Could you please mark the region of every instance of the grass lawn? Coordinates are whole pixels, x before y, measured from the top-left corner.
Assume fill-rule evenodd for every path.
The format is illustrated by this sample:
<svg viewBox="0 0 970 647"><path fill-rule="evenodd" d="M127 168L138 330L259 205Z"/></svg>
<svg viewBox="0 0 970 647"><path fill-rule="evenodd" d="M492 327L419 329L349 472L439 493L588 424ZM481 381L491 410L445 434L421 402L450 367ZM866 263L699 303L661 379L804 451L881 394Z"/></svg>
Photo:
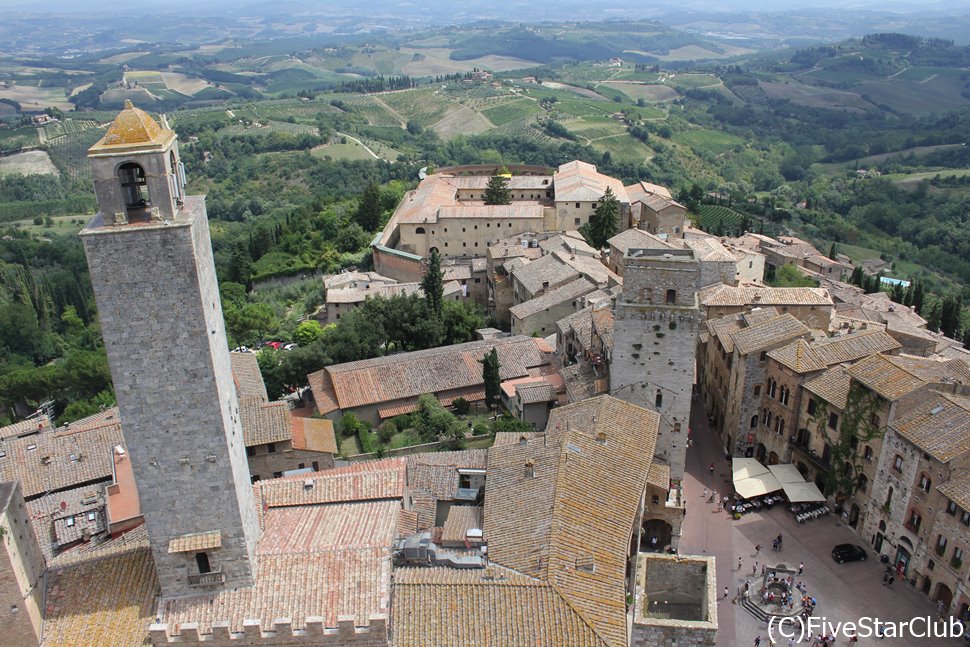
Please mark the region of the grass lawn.
<svg viewBox="0 0 970 647"><path fill-rule="evenodd" d="M373 158L364 147L352 140L348 139L346 144L341 143L314 147L310 153L315 157L323 158L328 157L335 160L372 160Z"/></svg>
<svg viewBox="0 0 970 647"><path fill-rule="evenodd" d="M341 436L339 439L340 447L340 455L345 456L349 456L359 454L361 453L358 437L354 436L345 437Z"/></svg>

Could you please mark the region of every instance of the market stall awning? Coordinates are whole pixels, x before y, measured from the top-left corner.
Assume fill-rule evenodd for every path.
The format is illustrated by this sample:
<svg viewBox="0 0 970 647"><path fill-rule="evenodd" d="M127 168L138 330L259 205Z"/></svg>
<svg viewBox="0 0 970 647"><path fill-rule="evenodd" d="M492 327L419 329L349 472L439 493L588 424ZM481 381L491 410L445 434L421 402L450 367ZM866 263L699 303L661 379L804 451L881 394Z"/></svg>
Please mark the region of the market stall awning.
<svg viewBox="0 0 970 647"><path fill-rule="evenodd" d="M795 466L791 464L776 464L768 467L772 474L781 484L792 483L804 483L805 479Z"/></svg>
<svg viewBox="0 0 970 647"><path fill-rule="evenodd" d="M823 502L827 500L814 483L806 482L800 483L784 483L783 488L786 495L791 503L814 502Z"/></svg>
<svg viewBox="0 0 970 647"><path fill-rule="evenodd" d="M779 464L768 467L772 474L780 483L789 501L793 503L808 502L823 502L827 500L814 483L807 482L794 465L788 464Z"/></svg>
<svg viewBox="0 0 970 647"><path fill-rule="evenodd" d="M735 491L745 499L766 494L782 489L781 485L768 469L759 463L756 459L737 457L732 460L732 474Z"/></svg>

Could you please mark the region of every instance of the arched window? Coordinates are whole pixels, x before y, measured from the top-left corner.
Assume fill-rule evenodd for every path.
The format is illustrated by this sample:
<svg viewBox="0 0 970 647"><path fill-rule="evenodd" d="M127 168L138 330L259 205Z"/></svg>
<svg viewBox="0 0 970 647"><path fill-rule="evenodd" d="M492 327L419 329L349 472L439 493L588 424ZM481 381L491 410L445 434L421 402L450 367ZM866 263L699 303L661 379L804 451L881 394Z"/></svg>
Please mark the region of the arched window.
<svg viewBox="0 0 970 647"><path fill-rule="evenodd" d="M666 292L666 304L676 304L676 290L668 289Z"/></svg>
<svg viewBox="0 0 970 647"><path fill-rule="evenodd" d="M923 490L924 492L929 493L931 489L932 483L931 479L927 474L921 473L919 480L919 488Z"/></svg>
<svg viewBox="0 0 970 647"><path fill-rule="evenodd" d="M857 481L857 490L863 493L867 491L868 479L865 474L859 474Z"/></svg>
<svg viewBox="0 0 970 647"><path fill-rule="evenodd" d="M778 418L777 430L776 430L779 435L783 435L785 431L785 420L781 418Z"/></svg>
<svg viewBox="0 0 970 647"><path fill-rule="evenodd" d="M758 423L758 416L756 415L754 416L753 416L751 420L750 427L753 428L757 427Z"/></svg>
<svg viewBox="0 0 970 647"><path fill-rule="evenodd" d="M150 206L150 198L144 168L135 162L127 162L119 165L117 173L121 186L126 208L144 208Z"/></svg>
<svg viewBox="0 0 970 647"><path fill-rule="evenodd" d="M889 487L887 493L887 497L884 505L887 509L891 507L892 499L893 499L894 491L893 487Z"/></svg>
<svg viewBox="0 0 970 647"><path fill-rule="evenodd" d="M657 389L655 399L655 406L659 408L660 407L662 406L662 402L663 398L662 393L660 389Z"/></svg>
<svg viewBox="0 0 970 647"><path fill-rule="evenodd" d="M780 398L782 404L787 406L789 401L789 397L790 391L786 386L782 386Z"/></svg>
<svg viewBox="0 0 970 647"><path fill-rule="evenodd" d="M425 228L423 227L418 227L415 229L415 233L418 234L425 234L426 232Z"/></svg>

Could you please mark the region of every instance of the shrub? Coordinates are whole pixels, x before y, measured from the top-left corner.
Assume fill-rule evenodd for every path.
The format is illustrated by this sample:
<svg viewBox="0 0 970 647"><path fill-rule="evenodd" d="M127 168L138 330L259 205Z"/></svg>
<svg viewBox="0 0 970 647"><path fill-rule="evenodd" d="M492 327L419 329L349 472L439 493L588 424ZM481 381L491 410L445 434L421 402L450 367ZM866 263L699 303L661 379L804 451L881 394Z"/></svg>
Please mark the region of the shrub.
<svg viewBox="0 0 970 647"><path fill-rule="evenodd" d="M469 413L471 405L466 399L460 397L455 399L452 403L452 405L458 415L466 415Z"/></svg>
<svg viewBox="0 0 970 647"><path fill-rule="evenodd" d="M378 438L382 444L387 445L398 431L397 427L393 420L387 420L378 427Z"/></svg>
<svg viewBox="0 0 970 647"><path fill-rule="evenodd" d="M479 421L474 424L473 429L473 435L480 436L489 434L489 427L486 423Z"/></svg>

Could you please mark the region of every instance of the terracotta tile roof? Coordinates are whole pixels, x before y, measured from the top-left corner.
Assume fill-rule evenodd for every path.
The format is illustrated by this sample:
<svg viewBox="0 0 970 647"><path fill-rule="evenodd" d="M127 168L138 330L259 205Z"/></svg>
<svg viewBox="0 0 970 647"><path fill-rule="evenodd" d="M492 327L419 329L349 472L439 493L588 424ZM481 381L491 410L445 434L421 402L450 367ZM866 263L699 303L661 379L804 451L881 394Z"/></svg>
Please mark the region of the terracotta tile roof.
<svg viewBox="0 0 970 647"><path fill-rule="evenodd" d="M25 498L34 497L48 492L69 489L80 484L110 479L113 472L113 447L125 444L116 409L111 409L82 424L74 423L68 427L64 427L21 438L6 438L2 444L6 456L0 459L0 480L20 480Z"/></svg>
<svg viewBox="0 0 970 647"><path fill-rule="evenodd" d="M557 327L560 333L565 334L572 331L578 342L583 349L589 349L591 344L592 322L591 314L592 310L592 306L588 306L580 310L561 319L557 323Z"/></svg>
<svg viewBox="0 0 970 647"><path fill-rule="evenodd" d="M375 285L368 288L350 287L327 290L326 297L326 303L343 304L362 303L368 298L391 298L397 296L405 296L415 294L423 294L420 283L416 282L398 283Z"/></svg>
<svg viewBox="0 0 970 647"><path fill-rule="evenodd" d="M104 486L99 484L49 494L27 502L32 524L42 551L49 562L58 548L81 540L86 536L91 537L107 531ZM94 513L94 519L89 518L90 513Z"/></svg>
<svg viewBox="0 0 970 647"><path fill-rule="evenodd" d="M553 351L542 340L521 336L484 340L330 366L307 376L320 412L325 413L337 408L348 409L372 404L393 403L427 393L437 393L472 387L481 388L483 381L480 360L492 347L497 349L502 380L527 375L527 368L549 363Z"/></svg>
<svg viewBox="0 0 970 647"><path fill-rule="evenodd" d="M253 485L258 507L302 506L329 503L353 502L386 499L400 499L404 497L406 459L400 458L364 462L325 471L260 481ZM304 485L311 479L314 487L308 488Z"/></svg>
<svg viewBox="0 0 970 647"><path fill-rule="evenodd" d="M418 532L418 513L414 510L399 509L398 520L396 533L398 537L406 537L414 534Z"/></svg>
<svg viewBox="0 0 970 647"><path fill-rule="evenodd" d="M598 201L604 194L607 188L610 188L620 203L628 203L629 199L624 186L619 180L599 173L594 165L577 160L560 165L553 177L556 201Z"/></svg>
<svg viewBox="0 0 970 647"><path fill-rule="evenodd" d="M820 288L782 288L760 287L734 287L721 284L702 289L699 293L699 297L702 304L707 307L718 306L741 306L757 304L764 305L809 305L832 306L833 302L827 290Z"/></svg>
<svg viewBox="0 0 970 647"><path fill-rule="evenodd" d="M323 280L325 291L332 289L340 289L344 287L352 286L356 283L396 283L396 280L379 274L375 272L349 272L345 271L337 274L325 276Z"/></svg>
<svg viewBox="0 0 970 647"><path fill-rule="evenodd" d="M601 304L594 307L591 314L593 332L599 336L604 346L608 348L612 349L614 344L614 333L615 319L614 310L607 304Z"/></svg>
<svg viewBox="0 0 970 647"><path fill-rule="evenodd" d="M242 631L244 620L259 619L263 628L269 629L276 618L290 617L294 629L304 629L308 617L321 616L326 627L336 627L339 616L351 616L357 626L367 625L371 617L388 615L390 594L390 547L395 536L400 501L377 502L271 509L264 514L265 528L257 549L257 571L254 586L227 591L163 600L159 603L159 616L171 628L186 622L197 622L201 633L207 633L215 622L228 622L230 631Z"/></svg>
<svg viewBox="0 0 970 647"><path fill-rule="evenodd" d="M448 515L443 526L442 541L451 543L464 542L467 532L472 529L482 529L482 522L483 516L481 506L466 506L454 505L449 508Z"/></svg>
<svg viewBox="0 0 970 647"><path fill-rule="evenodd" d="M32 419L22 421L0 428L0 440L24 434L29 434L51 428L50 422L48 417L43 415Z"/></svg>
<svg viewBox="0 0 970 647"><path fill-rule="evenodd" d="M807 342L802 339L768 353L769 357L799 373L805 373L823 369L834 364L854 361L872 354L882 353L898 349L902 346L884 331L874 329L862 331L817 342Z"/></svg>
<svg viewBox="0 0 970 647"><path fill-rule="evenodd" d="M462 570L443 568L403 568L395 571L394 611L394 647L412 647L474 645L516 645L570 647L605 647L606 643L585 622L578 612L549 584L495 566L486 569Z"/></svg>
<svg viewBox="0 0 970 647"><path fill-rule="evenodd" d="M547 581L608 645L626 645L625 568L631 530L645 486L659 424L659 414L608 396L602 396L552 410L546 430L546 442L497 446L489 449L486 488L484 530L489 539L489 556L495 563Z"/></svg>
<svg viewBox="0 0 970 647"><path fill-rule="evenodd" d="M716 238L710 238L691 238L683 240L686 246L694 250L695 254L699 261L706 262L724 262L737 263L736 257Z"/></svg>
<svg viewBox="0 0 970 647"><path fill-rule="evenodd" d="M515 389L516 393L521 399L524 404L547 403L556 399L556 395L553 386L543 380L542 382L516 385Z"/></svg>
<svg viewBox="0 0 970 647"><path fill-rule="evenodd" d="M660 211L671 206L676 206L686 210L686 208L671 198L655 194L645 196L640 202L654 211Z"/></svg>
<svg viewBox="0 0 970 647"><path fill-rule="evenodd" d="M932 359L888 356L876 354L859 361L848 369L849 374L855 379L888 400L893 401L931 382L941 382L947 379L952 379L964 383L970 383L970 367L956 360L941 362Z"/></svg>
<svg viewBox="0 0 970 647"><path fill-rule="evenodd" d="M148 628L155 615L155 597L158 593L154 562L147 546L127 547L121 552L102 557L89 558L61 567L52 567L48 572L47 604L44 625L43 645L52 647L70 645L123 645L128 646L148 644Z"/></svg>
<svg viewBox="0 0 970 647"><path fill-rule="evenodd" d="M446 452L435 452L416 454L408 457L407 476L408 487L412 492L417 491L427 492L436 500L453 500L458 486L458 469L484 469L486 465L486 450L481 449Z"/></svg>
<svg viewBox="0 0 970 647"><path fill-rule="evenodd" d="M255 353L230 352L231 368L238 398L241 400L246 397L256 398L264 402L269 400L263 379L260 371Z"/></svg>
<svg viewBox="0 0 970 647"><path fill-rule="evenodd" d="M292 430L288 404L284 402L265 402L252 397L244 397L239 400L241 422L243 431L245 445L249 447L288 440L292 439Z"/></svg>
<svg viewBox="0 0 970 647"><path fill-rule="evenodd" d="M671 244L650 233L638 228L630 228L610 238L607 242L610 247L619 250L624 256L629 249L646 248L659 248L674 247Z"/></svg>
<svg viewBox="0 0 970 647"><path fill-rule="evenodd" d="M644 197L651 194L657 194L663 197L671 198L672 196L666 187L644 181L639 182L625 187L631 201L641 200Z"/></svg>
<svg viewBox="0 0 970 647"><path fill-rule="evenodd" d="M293 445L294 449L322 452L334 454L338 453L338 449L332 420L295 416L291 415Z"/></svg>
<svg viewBox="0 0 970 647"><path fill-rule="evenodd" d="M964 471L959 471L953 474L949 481L938 486L937 489L942 495L953 501L958 505L965 510L970 510L970 472Z"/></svg>
<svg viewBox="0 0 970 647"><path fill-rule="evenodd" d="M599 258L599 251L589 245L579 233L574 231L572 236L567 231L567 234L558 234L539 241L539 248L548 254L556 251L565 252L570 254L577 253L587 256Z"/></svg>
<svg viewBox="0 0 970 647"><path fill-rule="evenodd" d="M514 306L509 311L513 317L522 320L549 309L571 301L575 301L580 297L591 292L596 289L596 285L585 278L580 277L556 288L547 291L537 297Z"/></svg>
<svg viewBox="0 0 970 647"><path fill-rule="evenodd" d="M546 289L558 286L577 279L581 276L580 272L556 254L547 254L531 262L511 270L512 276L531 294L536 294L546 285Z"/></svg>
<svg viewBox="0 0 970 647"><path fill-rule="evenodd" d="M525 439L526 444L536 439L540 439L545 436L540 432L497 432L492 446L519 445Z"/></svg>
<svg viewBox="0 0 970 647"><path fill-rule="evenodd" d="M168 549L168 553L196 552L221 547L221 531L213 531L211 532L189 534L174 538L169 541Z"/></svg>
<svg viewBox="0 0 970 647"><path fill-rule="evenodd" d="M726 353L732 354L734 349L734 343L733 338L734 334L742 329L742 322L736 315L733 314L715 319L705 321L709 333L718 340Z"/></svg>
<svg viewBox="0 0 970 647"><path fill-rule="evenodd" d="M655 462L651 464L647 477L648 484L664 490L669 490L670 486L670 469L668 465Z"/></svg>
<svg viewBox="0 0 970 647"><path fill-rule="evenodd" d="M840 410L844 410L847 402L848 393L851 385L851 379L845 367L837 365L825 371L818 376L804 383L803 387L810 392L821 397L825 401L830 403Z"/></svg>
<svg viewBox="0 0 970 647"><path fill-rule="evenodd" d="M734 345L742 355L767 349L771 347L810 333L810 329L790 314L787 313L760 324L742 329L733 335Z"/></svg>
<svg viewBox="0 0 970 647"><path fill-rule="evenodd" d="M929 391L927 397L900 415L891 425L901 436L938 460L945 463L970 451L970 398Z"/></svg>
<svg viewBox="0 0 970 647"><path fill-rule="evenodd" d="M604 388L600 388L601 380L605 380L607 376L596 373L590 362L583 361L560 370L560 375L564 383L568 402L580 402L606 390L604 383Z"/></svg>
<svg viewBox="0 0 970 647"><path fill-rule="evenodd" d="M416 411L420 408L419 403L415 402L405 404L378 408L378 415L381 420L385 420Z"/></svg>

